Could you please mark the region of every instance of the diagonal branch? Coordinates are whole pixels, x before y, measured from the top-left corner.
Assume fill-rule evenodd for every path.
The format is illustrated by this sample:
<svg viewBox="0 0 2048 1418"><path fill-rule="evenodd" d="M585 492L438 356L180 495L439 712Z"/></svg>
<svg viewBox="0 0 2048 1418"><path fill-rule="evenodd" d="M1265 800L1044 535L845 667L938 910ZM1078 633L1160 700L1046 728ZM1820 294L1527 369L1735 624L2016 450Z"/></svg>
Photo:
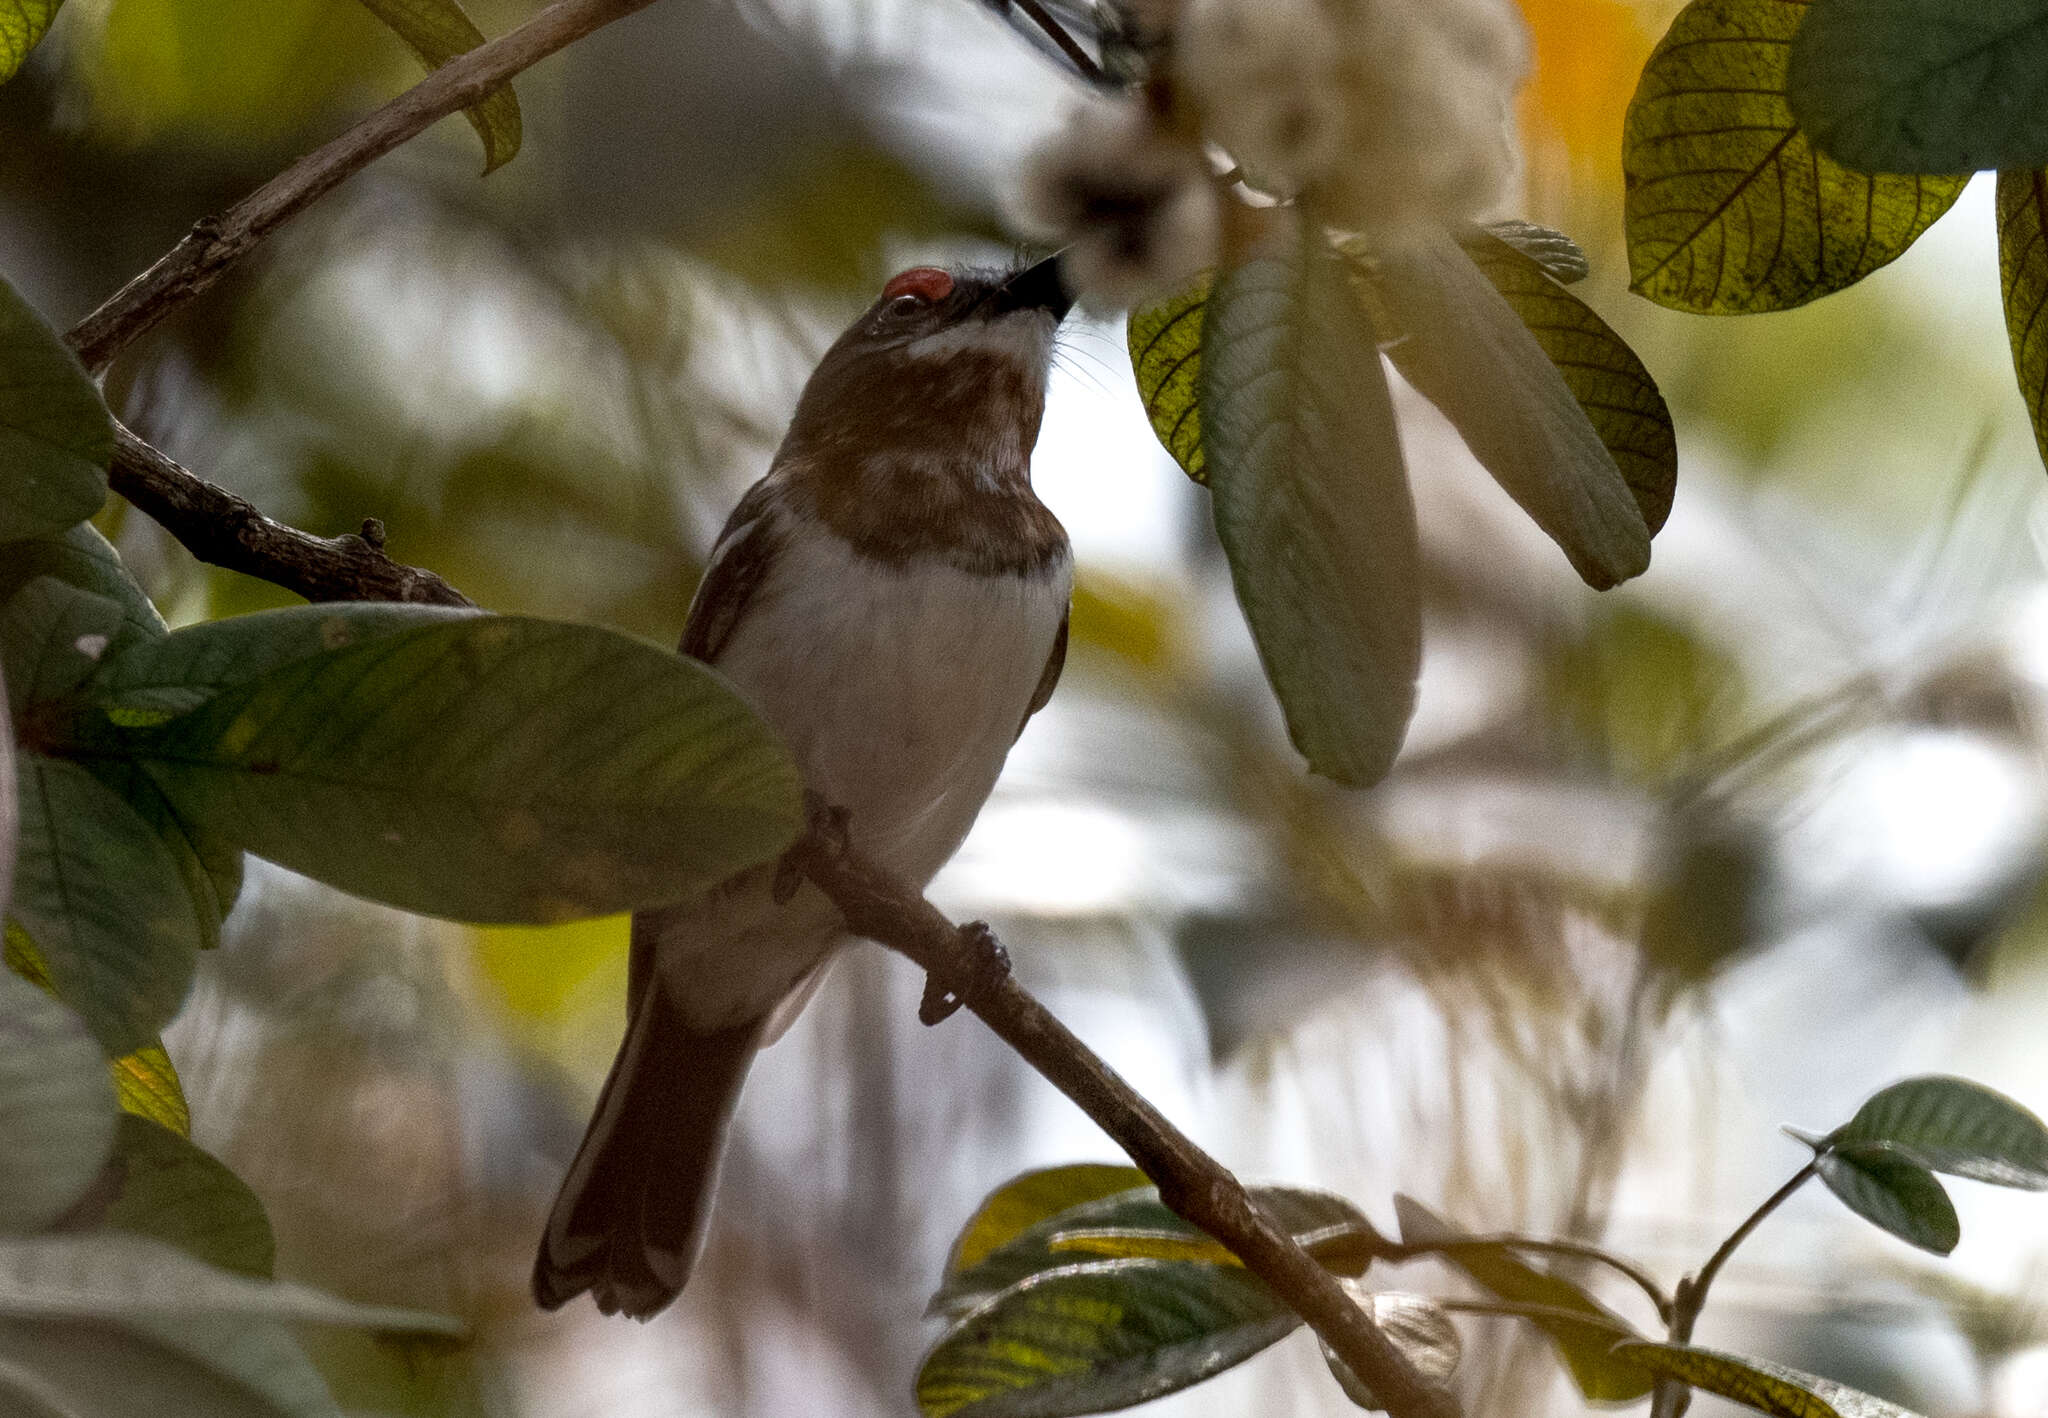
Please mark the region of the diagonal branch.
<svg viewBox="0 0 2048 1418"><path fill-rule="evenodd" d="M854 851L828 826L816 823L791 851L791 859L839 908L851 929L907 956L951 990L1021 1057L1083 1109L1157 1185L1162 1203L1230 1249L1310 1325L1374 1392L1394 1418L1457 1418L1458 1407L1450 1393L1424 1379L1327 1271L1259 1208L1232 1174L1194 1144L1006 973L992 980L985 963L958 928L915 890Z"/></svg>
<svg viewBox="0 0 2048 1418"><path fill-rule="evenodd" d="M524 24L452 60L219 215L202 218L175 247L68 332L66 341L90 372L101 373L122 350L180 306L211 286L223 272L281 225L349 177L446 116L474 104L515 75L589 33L648 6L654 0L558 0Z"/></svg>
<svg viewBox="0 0 2048 1418"><path fill-rule="evenodd" d="M202 561L255 576L314 601L362 600L415 602L467 606L474 603L432 572L394 562L381 550L382 530L374 521L365 523L365 535L324 538L272 521L244 498L197 477L117 422L115 450L109 480L111 488L164 527Z"/></svg>

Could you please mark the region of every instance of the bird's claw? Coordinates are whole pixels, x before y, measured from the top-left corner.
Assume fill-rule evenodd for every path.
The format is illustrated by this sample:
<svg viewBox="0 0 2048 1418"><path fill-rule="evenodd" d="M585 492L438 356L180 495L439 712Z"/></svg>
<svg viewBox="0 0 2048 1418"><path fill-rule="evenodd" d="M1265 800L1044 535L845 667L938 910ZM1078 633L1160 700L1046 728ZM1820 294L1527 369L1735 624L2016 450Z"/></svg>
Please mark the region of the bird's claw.
<svg viewBox="0 0 2048 1418"><path fill-rule="evenodd" d="M1012 967L1007 951L986 921L972 921L958 927L962 944L972 956L971 972L961 991L949 990L936 977L928 975L919 1008L919 1021L926 1026L936 1025L955 1013L970 996L981 993L1009 976Z"/></svg>

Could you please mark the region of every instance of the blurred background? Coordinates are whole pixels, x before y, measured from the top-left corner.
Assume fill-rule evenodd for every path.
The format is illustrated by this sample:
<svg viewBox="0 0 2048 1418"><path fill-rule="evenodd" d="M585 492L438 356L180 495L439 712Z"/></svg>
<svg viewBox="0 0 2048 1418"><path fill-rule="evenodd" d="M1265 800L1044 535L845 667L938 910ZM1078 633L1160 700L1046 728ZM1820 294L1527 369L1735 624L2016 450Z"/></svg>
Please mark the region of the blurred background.
<svg viewBox="0 0 2048 1418"><path fill-rule="evenodd" d="M2008 366L1987 180L1891 268L1814 308L1743 320L1680 316L1627 295L1620 220L1621 115L1671 0L1523 0L1537 55L1523 107L1521 216L1570 231L1593 258L1582 294L1637 347L1673 406L1682 460L1677 504L1646 577L1597 597L1493 486L1431 407L1397 390L1427 553L1429 624L1421 708L1395 776L1365 795L1309 780L1284 741L1196 489L1156 446L1138 408L1117 316L1068 323L1034 473L1076 542L1080 573L1067 675L934 897L952 914L995 921L1025 982L1192 1134L1245 1176L1339 1190L1387 1227L1400 1189L1475 1227L1600 1237L1674 1280L1805 1157L1777 1124L1828 1128L1898 1075L1959 1071L2048 1112L2048 589L2044 476ZM474 135L453 119L346 185L115 368L108 393L141 434L285 520L327 534L383 518L395 557L432 567L489 607L596 621L672 644L712 534L767 461L813 359L891 271L916 260L1007 259L1015 172L1075 97L1058 63L976 0L725 0L655 5L521 76L525 150L485 182ZM399 915L252 862L252 880L169 1043L191 1098L195 1137L253 1184L278 1229L280 1273L367 1299L457 1312L476 1336L457 1350L322 1331L306 1336L345 1409L362 1415L903 1415L930 1325L920 1317L953 1233L988 1189L1028 1166L1116 1157L1087 1121L966 1017L920 1029L915 971L869 946L844 955L801 1022L753 1070L704 1264L685 1299L645 1328L527 1299L531 1247L623 1024L625 922L484 931ZM417 76L403 48L352 0L72 0L22 76L0 89L0 270L63 327L183 232ZM1962 1182L1963 1245L1945 1264L1889 1240L1812 1188L1768 1223L1729 1269L1698 1335L1865 1387L1940 1418L2048 1413L2048 1206ZM1352 1411L1305 1334L1151 1414L1318 1415ZM152 525L112 507L102 523L174 623L285 602L274 588L198 565ZM1467 1331L1474 1415L1578 1411L1540 1342L1505 1326ZM525 18L526 0L469 0L487 34ZM1423 1265L1376 1282L1421 1289L1450 1283Z"/></svg>

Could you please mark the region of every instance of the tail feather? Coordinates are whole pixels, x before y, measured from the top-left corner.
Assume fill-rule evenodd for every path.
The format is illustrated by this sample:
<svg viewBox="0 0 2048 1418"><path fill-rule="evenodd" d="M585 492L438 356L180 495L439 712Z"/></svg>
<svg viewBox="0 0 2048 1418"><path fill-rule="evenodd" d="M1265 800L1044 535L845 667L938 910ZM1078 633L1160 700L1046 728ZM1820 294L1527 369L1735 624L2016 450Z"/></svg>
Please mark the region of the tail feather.
<svg viewBox="0 0 2048 1418"><path fill-rule="evenodd" d="M642 994L581 1146L552 1209L533 1272L533 1292L539 1305L552 1311L588 1289L602 1311L647 1319L674 1299L686 1282L700 1245L727 1126L762 1030L761 1019L709 1033L690 1031L654 987Z"/></svg>

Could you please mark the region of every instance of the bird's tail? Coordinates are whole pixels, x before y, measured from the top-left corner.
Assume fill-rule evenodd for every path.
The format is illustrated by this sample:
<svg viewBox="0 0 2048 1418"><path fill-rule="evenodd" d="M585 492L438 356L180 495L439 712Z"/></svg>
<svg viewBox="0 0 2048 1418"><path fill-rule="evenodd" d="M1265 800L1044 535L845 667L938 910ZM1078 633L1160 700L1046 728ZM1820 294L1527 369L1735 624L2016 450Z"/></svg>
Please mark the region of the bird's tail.
<svg viewBox="0 0 2048 1418"><path fill-rule="evenodd" d="M698 1252L726 1129L762 1028L759 1020L710 1033L691 1031L652 983L640 998L583 1141L553 1206L531 1280L537 1303L551 1311L588 1289L601 1310L646 1320L674 1299L686 1282Z"/></svg>

